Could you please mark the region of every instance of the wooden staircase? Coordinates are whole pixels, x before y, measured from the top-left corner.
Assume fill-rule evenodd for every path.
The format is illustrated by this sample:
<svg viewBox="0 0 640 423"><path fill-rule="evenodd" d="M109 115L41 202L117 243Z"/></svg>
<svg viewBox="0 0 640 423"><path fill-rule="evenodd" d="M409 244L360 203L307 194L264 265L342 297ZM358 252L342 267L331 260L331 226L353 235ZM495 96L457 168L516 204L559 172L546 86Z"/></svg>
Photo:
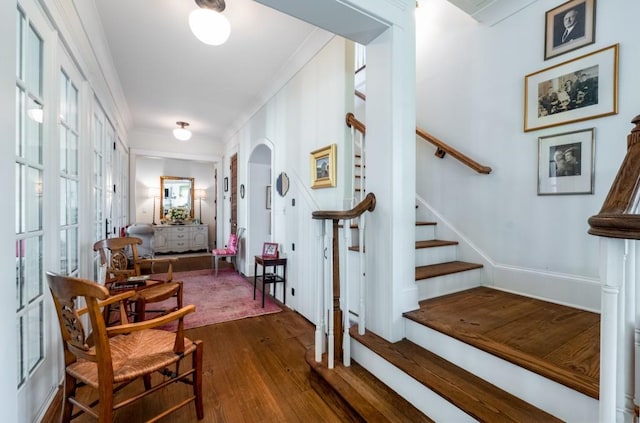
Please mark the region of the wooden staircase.
<svg viewBox="0 0 640 423"><path fill-rule="evenodd" d="M482 265L458 260L458 242L437 239L435 222L418 221L416 225L416 282L421 300L419 309L404 313L405 339L394 343L388 342L369 330L362 337L355 326L350 329L353 361L351 367L337 366L333 371L314 361L312 354L307 357L314 380L326 392L331 387L331 397L349 411L352 421L430 421L541 422L567 421L596 422L598 411L599 370L599 314L592 313L480 286ZM404 418L389 412L393 407L414 412L419 409L420 417Z"/></svg>

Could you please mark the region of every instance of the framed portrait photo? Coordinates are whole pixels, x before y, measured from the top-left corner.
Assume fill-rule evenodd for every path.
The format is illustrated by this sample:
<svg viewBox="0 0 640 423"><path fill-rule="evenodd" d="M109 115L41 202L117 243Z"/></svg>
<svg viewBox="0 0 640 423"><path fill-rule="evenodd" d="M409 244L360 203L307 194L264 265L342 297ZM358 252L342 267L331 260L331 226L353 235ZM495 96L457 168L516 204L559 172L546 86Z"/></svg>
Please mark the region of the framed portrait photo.
<svg viewBox="0 0 640 423"><path fill-rule="evenodd" d="M618 65L619 45L616 44L525 76L525 83L524 132L616 114L618 105Z"/></svg>
<svg viewBox="0 0 640 423"><path fill-rule="evenodd" d="M593 194L594 164L595 128L588 129L541 137L538 140L538 195L587 194Z"/></svg>
<svg viewBox="0 0 640 423"><path fill-rule="evenodd" d="M545 52L544 59L547 60L551 58L593 43L595 42L596 0L571 0L559 6L546 12L545 17Z"/></svg>
<svg viewBox="0 0 640 423"><path fill-rule="evenodd" d="M319 188L336 187L336 144L330 144L332 145L311 152L310 162L311 176L311 188Z"/></svg>
<svg viewBox="0 0 640 423"><path fill-rule="evenodd" d="M278 245L277 243L273 243L265 242L263 244L262 257L265 258L278 258Z"/></svg>

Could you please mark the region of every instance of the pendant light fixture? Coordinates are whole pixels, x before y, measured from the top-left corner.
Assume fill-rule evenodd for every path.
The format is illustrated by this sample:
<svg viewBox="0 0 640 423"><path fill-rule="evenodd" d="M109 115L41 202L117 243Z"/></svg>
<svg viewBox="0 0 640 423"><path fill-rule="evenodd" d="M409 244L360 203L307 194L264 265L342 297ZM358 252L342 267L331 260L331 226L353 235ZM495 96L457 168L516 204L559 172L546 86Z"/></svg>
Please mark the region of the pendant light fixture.
<svg viewBox="0 0 640 423"><path fill-rule="evenodd" d="M209 45L220 45L226 42L230 34L230 24L227 18L221 13L226 7L224 0L194 0L199 8L191 12L189 16L189 25L194 35L202 42Z"/></svg>
<svg viewBox="0 0 640 423"><path fill-rule="evenodd" d="M181 127L173 129L173 134L175 138L181 141L186 141L190 139L192 135L191 131L190 131L184 127L189 126L189 123L181 121L179 121L175 123Z"/></svg>

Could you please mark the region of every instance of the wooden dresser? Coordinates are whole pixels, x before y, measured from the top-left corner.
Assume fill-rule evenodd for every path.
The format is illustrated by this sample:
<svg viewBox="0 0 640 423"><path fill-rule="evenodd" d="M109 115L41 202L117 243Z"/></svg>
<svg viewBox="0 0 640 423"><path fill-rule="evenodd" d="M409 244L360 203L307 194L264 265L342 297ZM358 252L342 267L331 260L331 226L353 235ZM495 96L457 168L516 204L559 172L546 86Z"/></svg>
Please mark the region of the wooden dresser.
<svg viewBox="0 0 640 423"><path fill-rule="evenodd" d="M184 225L158 225L153 227L154 231L154 253L175 253L199 251L208 251L208 224L186 224Z"/></svg>

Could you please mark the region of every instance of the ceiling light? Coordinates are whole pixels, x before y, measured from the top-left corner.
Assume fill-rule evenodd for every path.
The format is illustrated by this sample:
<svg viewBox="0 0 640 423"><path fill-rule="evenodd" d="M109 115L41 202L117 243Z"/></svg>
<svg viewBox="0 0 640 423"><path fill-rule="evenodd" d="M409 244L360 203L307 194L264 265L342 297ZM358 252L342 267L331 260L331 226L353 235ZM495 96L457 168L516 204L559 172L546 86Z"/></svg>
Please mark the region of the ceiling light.
<svg viewBox="0 0 640 423"><path fill-rule="evenodd" d="M189 125L189 123L181 121L179 121L175 123L181 127L173 129L173 134L175 138L182 141L186 141L190 139L192 135L191 131L190 131L184 128Z"/></svg>
<svg viewBox="0 0 640 423"><path fill-rule="evenodd" d="M202 42L209 45L220 45L226 42L230 34L230 24L227 18L220 13L226 8L224 0L194 0L199 8L191 12L189 16L189 25L194 35Z"/></svg>

